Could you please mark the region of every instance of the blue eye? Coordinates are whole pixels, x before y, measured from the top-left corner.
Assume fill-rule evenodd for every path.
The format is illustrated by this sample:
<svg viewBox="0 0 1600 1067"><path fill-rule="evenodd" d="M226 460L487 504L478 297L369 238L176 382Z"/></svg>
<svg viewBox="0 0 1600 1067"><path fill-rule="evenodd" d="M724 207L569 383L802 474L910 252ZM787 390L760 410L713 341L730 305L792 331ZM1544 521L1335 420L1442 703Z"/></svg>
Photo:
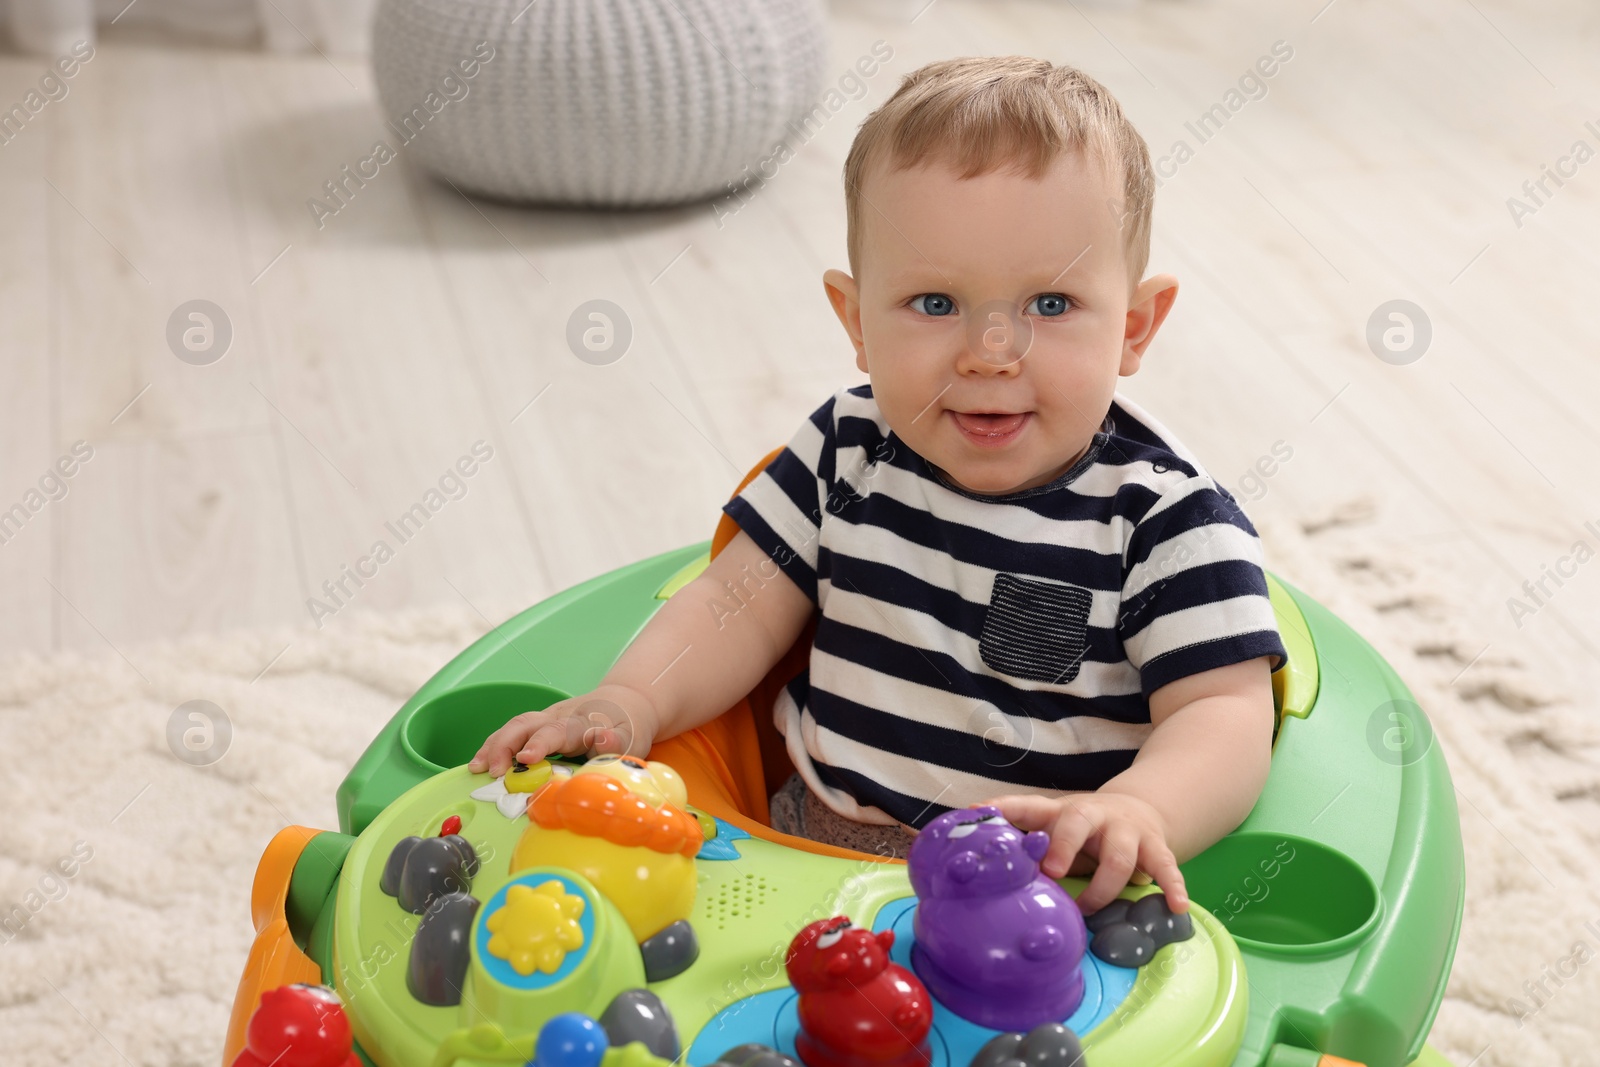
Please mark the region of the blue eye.
<svg viewBox="0 0 1600 1067"><path fill-rule="evenodd" d="M1039 294L1032 302L1037 314L1046 317L1054 317L1064 314L1069 308L1069 299L1062 294L1055 293Z"/></svg>
<svg viewBox="0 0 1600 1067"><path fill-rule="evenodd" d="M918 295L909 302L912 307L930 316L947 316L954 312L954 300L943 294L931 293Z"/></svg>

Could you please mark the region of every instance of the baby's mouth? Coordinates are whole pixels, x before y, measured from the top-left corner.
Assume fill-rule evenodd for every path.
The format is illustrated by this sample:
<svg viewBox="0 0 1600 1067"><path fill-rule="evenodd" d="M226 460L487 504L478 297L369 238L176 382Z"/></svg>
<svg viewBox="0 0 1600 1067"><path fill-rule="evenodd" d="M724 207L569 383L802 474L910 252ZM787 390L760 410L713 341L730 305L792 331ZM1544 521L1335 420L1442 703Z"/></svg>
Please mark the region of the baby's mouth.
<svg viewBox="0 0 1600 1067"><path fill-rule="evenodd" d="M1030 413L964 412L952 411L950 413L958 428L969 437L977 439L979 443L1001 443L1017 434L1029 418Z"/></svg>

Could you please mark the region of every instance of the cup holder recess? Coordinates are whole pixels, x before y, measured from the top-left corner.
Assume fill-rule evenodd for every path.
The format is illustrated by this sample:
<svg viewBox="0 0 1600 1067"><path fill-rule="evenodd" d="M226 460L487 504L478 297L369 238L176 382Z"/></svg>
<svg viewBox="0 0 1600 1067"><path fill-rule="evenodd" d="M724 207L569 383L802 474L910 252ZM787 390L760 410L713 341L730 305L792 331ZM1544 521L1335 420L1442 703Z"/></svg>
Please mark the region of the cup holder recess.
<svg viewBox="0 0 1600 1067"><path fill-rule="evenodd" d="M1377 923L1383 910L1380 895L1369 873L1343 853L1319 842L1294 835L1257 832L1231 834L1181 866L1189 895L1219 919L1241 947L1276 956L1319 956L1345 950L1363 939Z"/></svg>
<svg viewBox="0 0 1600 1067"><path fill-rule="evenodd" d="M400 734L401 747L414 762L433 773L469 762L488 735L520 712L540 710L566 698L568 694L547 685L516 682L498 682L462 686L436 696L415 709L403 725Z"/></svg>

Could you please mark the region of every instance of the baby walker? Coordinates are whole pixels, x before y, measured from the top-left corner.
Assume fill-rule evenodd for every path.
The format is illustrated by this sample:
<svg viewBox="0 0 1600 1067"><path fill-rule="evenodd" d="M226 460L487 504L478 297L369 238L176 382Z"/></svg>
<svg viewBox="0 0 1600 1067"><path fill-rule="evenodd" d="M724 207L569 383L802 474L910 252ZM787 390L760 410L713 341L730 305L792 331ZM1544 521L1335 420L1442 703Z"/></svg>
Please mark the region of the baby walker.
<svg viewBox="0 0 1600 1067"><path fill-rule="evenodd" d="M919 833L905 863L780 835L766 825L768 797L789 771L769 716L752 714L803 662L809 632L752 697L705 726L655 746L648 758L553 759L494 778L465 769L485 737L512 716L591 689L663 600L692 579L736 532L725 518L716 539L624 567L548 598L482 637L418 690L358 760L338 791L339 832L288 826L265 848L251 896L256 937L233 1006L223 1067L666 1067L667 1060L708 1067L1449 1067L1425 1042L1446 985L1463 911L1463 850L1450 771L1409 691L1372 647L1314 600L1269 575L1271 598L1290 661L1272 677L1278 717L1269 779L1256 807L1237 830L1182 866L1193 907L1175 916L1153 884L1133 885L1086 922L1073 901L1087 880L1040 875L1045 835L1020 833L990 808L949 811Z"/></svg>

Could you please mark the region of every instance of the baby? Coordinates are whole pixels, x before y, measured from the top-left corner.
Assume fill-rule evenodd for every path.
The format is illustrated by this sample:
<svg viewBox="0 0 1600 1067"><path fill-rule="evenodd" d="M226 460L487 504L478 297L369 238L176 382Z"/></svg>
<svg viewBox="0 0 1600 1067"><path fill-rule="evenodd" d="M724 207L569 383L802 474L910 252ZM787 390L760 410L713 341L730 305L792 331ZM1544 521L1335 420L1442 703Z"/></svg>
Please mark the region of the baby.
<svg viewBox="0 0 1600 1067"><path fill-rule="evenodd" d="M1133 881L1157 881L1175 912L1189 906L1179 865L1237 826L1254 806L1267 776L1275 714L1269 673L1287 658L1273 619L1257 533L1232 497L1162 425L1115 391L1119 376L1133 375L1175 300L1178 280L1165 273L1145 278L1154 184L1146 146L1105 87L1077 70L1023 57L944 60L919 69L861 126L844 168L851 272L826 271L823 285L871 384L842 389L814 412L780 454L725 507L740 531L704 572L661 607L594 692L516 717L486 741L469 766L493 774L551 753L648 752L652 743L707 722L748 694L817 616L808 669L785 689L772 712L798 773L771 798L774 829L857 848L903 854L917 827L953 808L991 802L1019 828L1048 831L1047 875L1093 875L1078 904L1091 914ZM726 589L755 590L728 611Z"/></svg>

